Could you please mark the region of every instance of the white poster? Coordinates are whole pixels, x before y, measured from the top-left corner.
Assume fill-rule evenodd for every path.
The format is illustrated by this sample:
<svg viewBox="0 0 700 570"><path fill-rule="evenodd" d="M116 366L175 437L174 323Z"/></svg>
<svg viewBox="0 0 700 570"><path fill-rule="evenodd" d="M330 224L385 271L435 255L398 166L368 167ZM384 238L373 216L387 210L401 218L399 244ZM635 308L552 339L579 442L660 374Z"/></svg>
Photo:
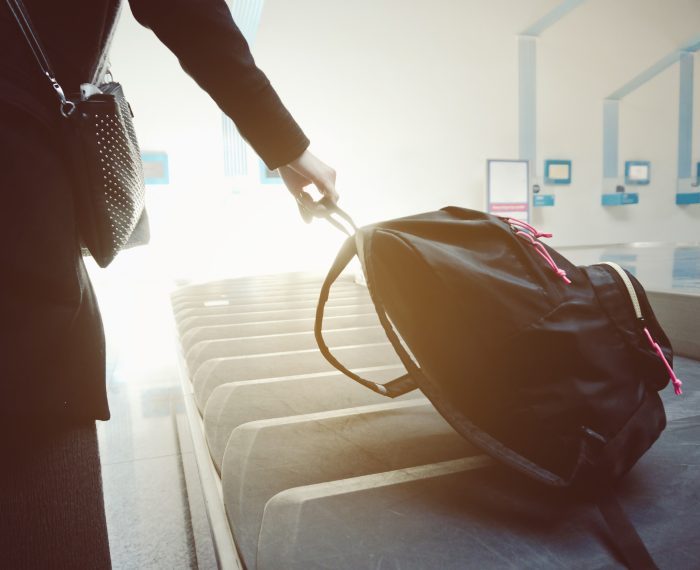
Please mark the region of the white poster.
<svg viewBox="0 0 700 570"><path fill-rule="evenodd" d="M522 160L487 160L487 209L488 213L504 217L511 217L525 221L529 221L529 182L528 161Z"/></svg>

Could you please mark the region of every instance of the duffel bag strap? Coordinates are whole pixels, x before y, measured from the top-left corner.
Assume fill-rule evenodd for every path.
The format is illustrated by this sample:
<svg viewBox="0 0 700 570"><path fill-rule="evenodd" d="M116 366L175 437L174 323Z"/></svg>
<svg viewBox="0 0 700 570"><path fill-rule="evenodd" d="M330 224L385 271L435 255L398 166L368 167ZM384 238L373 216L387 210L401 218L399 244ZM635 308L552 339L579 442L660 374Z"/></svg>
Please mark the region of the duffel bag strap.
<svg viewBox="0 0 700 570"><path fill-rule="evenodd" d="M357 253L354 237L350 237L346 240L336 258L323 284L321 291L317 308L314 333L317 343L321 352L327 361L350 378L362 385L382 395L393 398L403 395L417 388L416 384L408 374L404 375L384 384L380 384L363 378L349 370L339 362L331 352L324 340L322 332L324 311L331 287L348 264ZM384 322L387 318L380 314L380 319L385 327Z"/></svg>
<svg viewBox="0 0 700 570"><path fill-rule="evenodd" d="M665 427L665 415L660 397L655 391L646 391L642 404L615 436L606 443L604 447L595 454L595 459L589 463L589 478L587 484L594 500L610 531L609 536L630 569L648 570L657 568L644 543L625 513L617 499L613 487L614 481L618 480L657 438Z"/></svg>
<svg viewBox="0 0 700 570"><path fill-rule="evenodd" d="M613 490L609 484L603 484L599 490L597 506L610 530L612 540L629 568L633 570L659 570L638 533L621 506Z"/></svg>

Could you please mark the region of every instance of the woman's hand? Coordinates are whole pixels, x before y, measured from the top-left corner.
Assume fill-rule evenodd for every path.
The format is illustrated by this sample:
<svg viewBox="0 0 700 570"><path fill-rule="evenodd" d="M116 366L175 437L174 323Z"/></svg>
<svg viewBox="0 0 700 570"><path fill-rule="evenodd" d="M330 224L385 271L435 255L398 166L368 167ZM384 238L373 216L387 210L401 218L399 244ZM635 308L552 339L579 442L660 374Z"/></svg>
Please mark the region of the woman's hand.
<svg viewBox="0 0 700 570"><path fill-rule="evenodd" d="M298 200L306 186L313 184L324 197L335 203L340 199L335 187L336 175L335 170L313 155L310 151L306 150L299 157L288 164L279 168L279 171L284 183L292 195ZM314 212L308 212L309 203L305 202L304 206L299 203L300 211L307 223Z"/></svg>

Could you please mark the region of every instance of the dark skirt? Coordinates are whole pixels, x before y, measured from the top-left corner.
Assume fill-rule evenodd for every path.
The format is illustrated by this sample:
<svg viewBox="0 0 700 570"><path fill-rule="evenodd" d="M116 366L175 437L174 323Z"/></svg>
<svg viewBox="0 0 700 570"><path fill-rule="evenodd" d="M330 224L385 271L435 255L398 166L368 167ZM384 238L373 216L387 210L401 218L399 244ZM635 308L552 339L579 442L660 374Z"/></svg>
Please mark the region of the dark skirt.
<svg viewBox="0 0 700 570"><path fill-rule="evenodd" d="M32 421L26 424L15 422L12 426L3 425L4 429L0 432L0 452L3 458L3 468L0 472L0 567L15 570L53 569L58 570L108 570L111 566L103 496L98 443L94 421L63 424L55 422Z"/></svg>
<svg viewBox="0 0 700 570"><path fill-rule="evenodd" d="M44 418L92 420L109 418L105 384L105 344L99 308L79 250L69 171L62 153L66 145L57 126L44 124L19 110L8 106L0 106L0 291L0 415L5 418Z"/></svg>

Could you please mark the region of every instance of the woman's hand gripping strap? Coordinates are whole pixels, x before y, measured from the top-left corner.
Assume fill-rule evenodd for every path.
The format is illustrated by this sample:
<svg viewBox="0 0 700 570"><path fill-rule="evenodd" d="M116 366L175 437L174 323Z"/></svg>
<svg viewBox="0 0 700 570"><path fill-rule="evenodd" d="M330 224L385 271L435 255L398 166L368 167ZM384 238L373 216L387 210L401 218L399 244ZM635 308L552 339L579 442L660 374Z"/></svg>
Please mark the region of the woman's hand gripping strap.
<svg viewBox="0 0 700 570"><path fill-rule="evenodd" d="M295 196L304 222L310 223L314 217L325 219L332 225L344 233L348 236L352 235L357 231L357 227L351 217L334 203L329 197L324 197L316 202L308 193L302 191ZM344 223L341 223L335 216L339 217Z"/></svg>

